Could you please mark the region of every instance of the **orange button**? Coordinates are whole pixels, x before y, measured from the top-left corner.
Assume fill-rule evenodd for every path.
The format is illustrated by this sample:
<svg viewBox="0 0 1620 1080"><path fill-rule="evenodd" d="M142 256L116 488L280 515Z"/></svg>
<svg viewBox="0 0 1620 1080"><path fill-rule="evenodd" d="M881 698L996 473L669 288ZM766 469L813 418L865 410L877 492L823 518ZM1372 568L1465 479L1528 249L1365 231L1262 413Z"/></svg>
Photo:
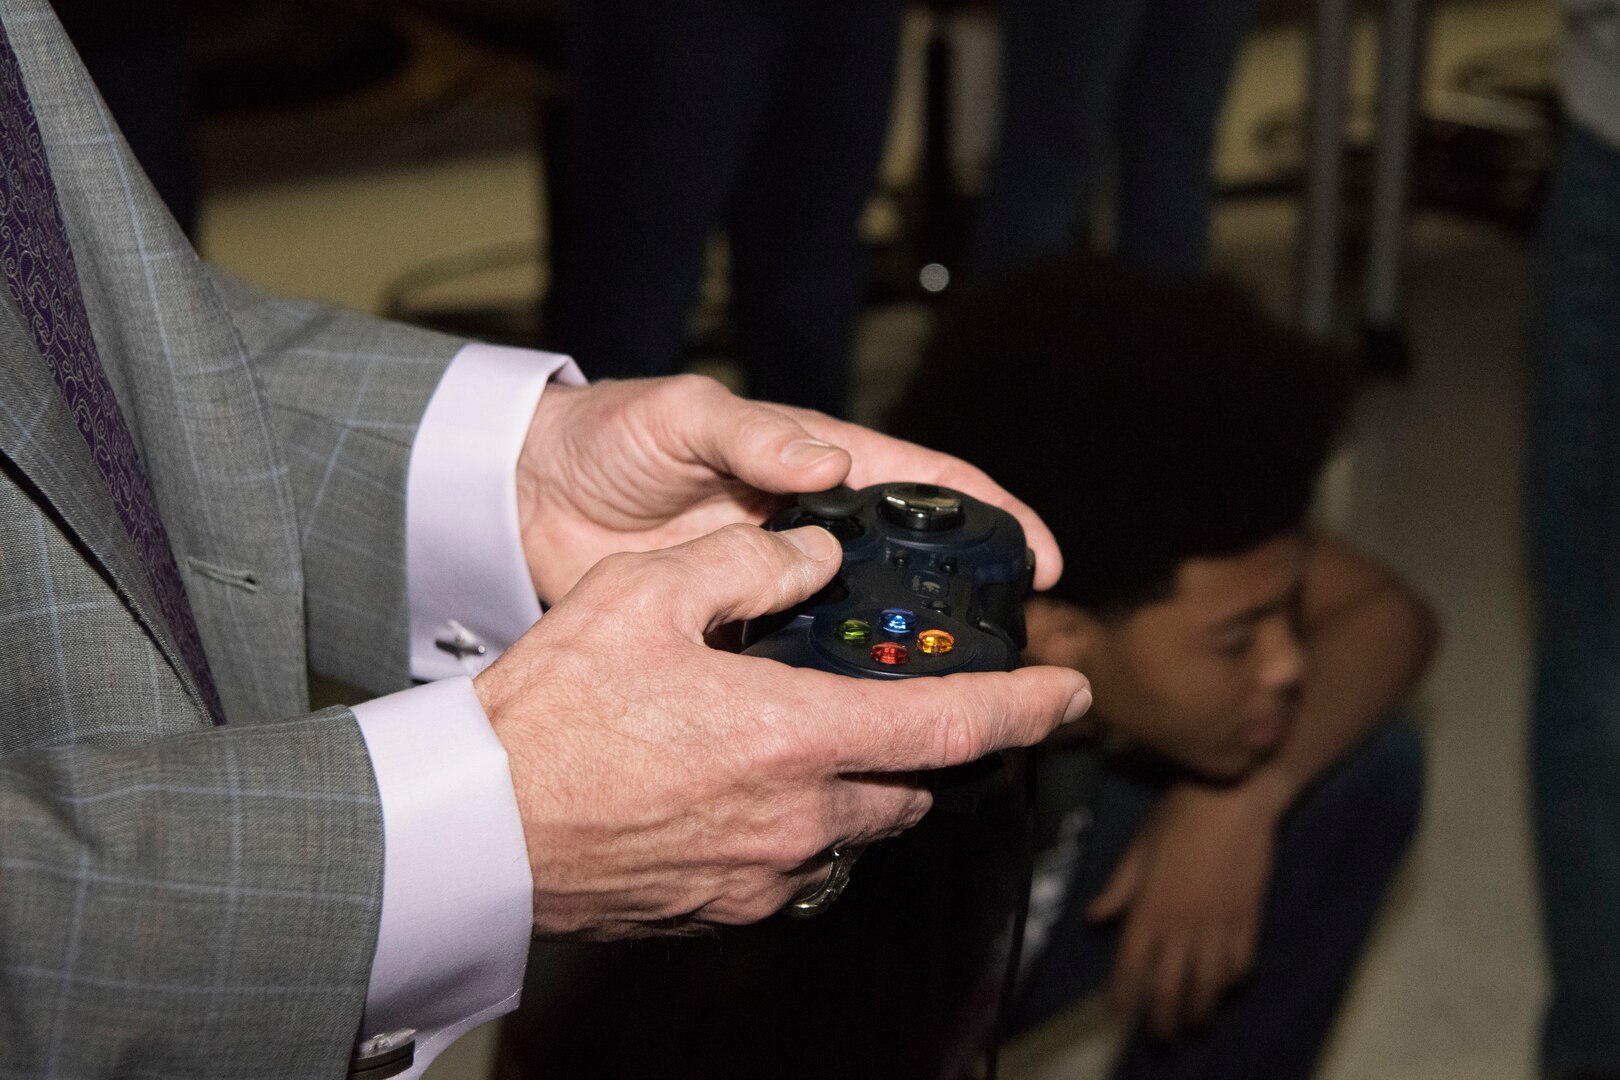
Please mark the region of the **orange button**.
<svg viewBox="0 0 1620 1080"><path fill-rule="evenodd" d="M909 653L905 646L890 642L872 646L871 655L874 660L883 664L893 666L903 665L909 662Z"/></svg>
<svg viewBox="0 0 1620 1080"><path fill-rule="evenodd" d="M937 655L948 653L954 649L955 641L953 636L944 630L926 630L918 635L918 646L924 654Z"/></svg>

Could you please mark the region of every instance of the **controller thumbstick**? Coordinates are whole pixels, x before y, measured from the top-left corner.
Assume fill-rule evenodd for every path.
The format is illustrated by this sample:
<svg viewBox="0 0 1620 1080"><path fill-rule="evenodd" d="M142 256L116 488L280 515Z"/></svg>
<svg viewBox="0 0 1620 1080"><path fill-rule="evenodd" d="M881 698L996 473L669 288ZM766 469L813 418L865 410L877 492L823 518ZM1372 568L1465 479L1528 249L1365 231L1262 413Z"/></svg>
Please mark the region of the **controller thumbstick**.
<svg viewBox="0 0 1620 1080"><path fill-rule="evenodd" d="M952 490L929 484L900 484L887 488L880 503L880 510L884 517L895 524L910 530L924 532L944 531L959 526L964 521L964 506L962 496Z"/></svg>
<svg viewBox="0 0 1620 1080"><path fill-rule="evenodd" d="M846 486L841 485L825 491L800 494L797 501L802 515L798 525L818 525L827 529L841 540L848 540L860 535L862 531L858 518L864 505L860 494Z"/></svg>

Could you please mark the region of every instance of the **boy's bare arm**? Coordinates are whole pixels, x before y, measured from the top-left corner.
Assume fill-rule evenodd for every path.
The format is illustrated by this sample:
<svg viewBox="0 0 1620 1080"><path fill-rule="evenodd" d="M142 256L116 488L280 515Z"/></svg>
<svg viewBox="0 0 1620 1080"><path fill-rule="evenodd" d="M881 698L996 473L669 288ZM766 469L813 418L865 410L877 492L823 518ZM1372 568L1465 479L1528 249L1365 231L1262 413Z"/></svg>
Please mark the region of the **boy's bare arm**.
<svg viewBox="0 0 1620 1080"><path fill-rule="evenodd" d="M1319 533L1311 538L1304 579L1300 630L1307 657L1298 717L1275 756L1240 783L1263 797L1279 816L1308 784L1377 726L1414 686L1427 667L1439 637L1438 623L1426 601L1396 574L1335 537Z"/></svg>

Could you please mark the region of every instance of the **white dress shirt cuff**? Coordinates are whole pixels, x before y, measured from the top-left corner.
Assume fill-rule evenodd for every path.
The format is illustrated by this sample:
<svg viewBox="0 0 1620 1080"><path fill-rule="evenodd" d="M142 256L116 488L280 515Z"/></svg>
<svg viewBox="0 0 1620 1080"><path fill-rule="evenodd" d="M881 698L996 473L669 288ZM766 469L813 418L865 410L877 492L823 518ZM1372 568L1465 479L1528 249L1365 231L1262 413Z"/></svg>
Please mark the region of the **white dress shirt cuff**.
<svg viewBox="0 0 1620 1080"><path fill-rule="evenodd" d="M494 735L469 679L521 635L541 615L519 536L515 480L517 460L541 396L552 378L583 384L579 369L565 356L475 344L464 347L445 372L419 424L408 473L406 529L412 675L431 683L355 707L376 776L384 826L382 913L361 1038L409 1027L417 1032L415 1063L404 1077L416 1077L461 1034L516 1007L532 928L532 879L505 750Z"/></svg>
<svg viewBox="0 0 1620 1080"><path fill-rule="evenodd" d="M579 385L586 380L567 356L482 344L468 344L456 355L427 406L412 450L407 491L407 583L410 599L412 676L426 680L478 673L534 623L541 614L519 535L515 477L518 458L543 391L552 379Z"/></svg>
<svg viewBox="0 0 1620 1080"><path fill-rule="evenodd" d="M505 751L492 729L468 677L458 677L420 686L354 707L381 793L385 848L381 919L361 1038L407 1027L417 1030L415 1066L405 1076L416 1077L438 1053L466 1031L517 1006L532 928L532 877Z"/></svg>

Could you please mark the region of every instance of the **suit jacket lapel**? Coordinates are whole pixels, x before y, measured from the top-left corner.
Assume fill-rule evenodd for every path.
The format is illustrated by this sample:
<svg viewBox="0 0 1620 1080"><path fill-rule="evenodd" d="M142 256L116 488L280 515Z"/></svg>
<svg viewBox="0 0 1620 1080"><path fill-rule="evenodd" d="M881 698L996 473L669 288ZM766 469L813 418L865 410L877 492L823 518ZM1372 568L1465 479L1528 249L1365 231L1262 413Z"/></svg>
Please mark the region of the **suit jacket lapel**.
<svg viewBox="0 0 1620 1080"><path fill-rule="evenodd" d="M196 255L144 178L44 0L0 0L0 7L38 118L98 349L146 467L209 657L212 673L233 724L288 717L307 710L301 535L288 474L265 401L236 328ZM198 569L199 564L224 571L229 581L254 581L250 591Z"/></svg>
<svg viewBox="0 0 1620 1080"><path fill-rule="evenodd" d="M11 297L0 290L0 421L0 454L9 459L74 535L97 571L109 582L157 644L194 703L202 708L201 699L159 606L142 563L119 520L112 499L71 414Z"/></svg>

